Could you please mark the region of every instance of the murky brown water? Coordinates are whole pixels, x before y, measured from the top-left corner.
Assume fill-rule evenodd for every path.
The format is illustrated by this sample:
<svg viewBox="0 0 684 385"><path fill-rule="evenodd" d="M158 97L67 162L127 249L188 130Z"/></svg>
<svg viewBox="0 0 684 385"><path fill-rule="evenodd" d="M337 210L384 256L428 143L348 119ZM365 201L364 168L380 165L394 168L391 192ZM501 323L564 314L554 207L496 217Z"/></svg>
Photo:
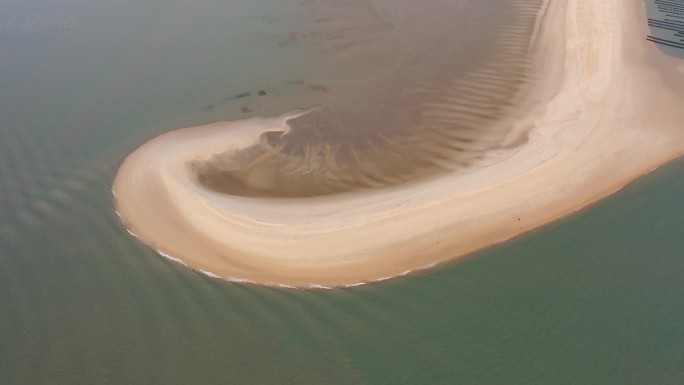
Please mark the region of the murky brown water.
<svg viewBox="0 0 684 385"><path fill-rule="evenodd" d="M245 116L316 107L311 113L290 121L292 129L287 135L269 134L258 148L247 149L240 155L245 166L239 172L227 171L221 164L234 153L213 156L195 164L200 182L213 190L230 194L264 196L309 196L396 184L444 171L464 169L491 150L502 146L502 140L510 130L507 125L495 124L508 115L513 107L520 108L518 97L533 75L529 57L536 19L542 0L496 1L487 2L439 0L426 4L409 1L367 1L301 1L301 14L289 16L297 20L297 30L263 38L280 38L279 46L299 47L321 56L309 78L288 81L289 95L267 90L236 96ZM520 137L515 143L524 143L526 137Z"/></svg>

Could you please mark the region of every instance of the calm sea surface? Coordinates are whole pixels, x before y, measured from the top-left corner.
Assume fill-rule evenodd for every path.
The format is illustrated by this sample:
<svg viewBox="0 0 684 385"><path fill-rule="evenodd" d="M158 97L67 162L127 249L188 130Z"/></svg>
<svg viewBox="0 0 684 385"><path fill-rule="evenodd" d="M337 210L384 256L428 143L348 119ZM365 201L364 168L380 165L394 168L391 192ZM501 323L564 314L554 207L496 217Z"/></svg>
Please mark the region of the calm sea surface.
<svg viewBox="0 0 684 385"><path fill-rule="evenodd" d="M322 20L348 2L276 0L194 1L0 1L0 384L684 384L684 161L676 161L648 175L608 199L561 222L478 254L475 258L415 275L352 289L321 291L280 289L230 283L212 279L157 256L127 234L111 208L110 185L121 159L144 141L168 129L238 117L259 107L258 91L284 96L282 110L288 107L287 95L299 93L296 86L328 51L325 44L293 35L294 25ZM515 8L493 1L457 3L463 14L479 18L477 9L490 11L491 28L516 22ZM357 0L355 14L367 3Z"/></svg>

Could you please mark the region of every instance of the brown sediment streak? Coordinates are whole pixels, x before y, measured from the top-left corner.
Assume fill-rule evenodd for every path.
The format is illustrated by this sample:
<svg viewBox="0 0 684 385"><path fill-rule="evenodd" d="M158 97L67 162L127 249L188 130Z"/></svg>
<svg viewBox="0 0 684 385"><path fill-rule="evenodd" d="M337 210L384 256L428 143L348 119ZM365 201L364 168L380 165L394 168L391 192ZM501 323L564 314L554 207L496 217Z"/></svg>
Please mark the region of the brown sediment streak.
<svg viewBox="0 0 684 385"><path fill-rule="evenodd" d="M243 154L246 166L237 170L227 170L223 161L231 154L218 154L197 161L198 179L205 187L226 194L248 196L305 197L399 184L448 170L462 169L487 156L491 150L508 143L520 143L505 119L520 103L530 79L529 46L541 0L523 0L501 5L496 15L511 13L506 21L515 25L480 27L453 28L467 19L447 7L454 2L434 1L421 15L428 18L430 28L416 25L415 2L397 2L397 16L387 22L395 27L388 31L361 24L361 30L374 30L374 34L353 50L324 59L325 67L341 69L341 78L330 78L307 82L307 89L317 91L315 98L320 108L291 122L291 133L284 136L271 135L267 137L272 147L267 151L256 150ZM350 62L355 67L366 64L364 71L346 69ZM267 173L269 184L259 183ZM351 36L355 29L346 28Z"/></svg>
<svg viewBox="0 0 684 385"><path fill-rule="evenodd" d="M643 58L659 52L643 42L644 14L637 1L628 5L622 0L566 0L549 2L543 22L535 25L536 62L512 57L520 68L539 64L536 83L524 92L531 104L522 112L509 111L493 112L498 104L488 102L502 90L510 90L502 99L513 99L528 75L520 69L485 67L473 71L468 77L451 79L439 89L431 83L420 97L407 99L425 104L418 110L417 126L409 125L399 136L383 135L379 140L397 144L403 151L413 147L440 172L397 174L377 160L390 156L392 152L372 141L364 147L335 148L333 140L322 140L297 149L288 138L304 136L298 124L324 110L299 112L279 117L226 122L172 131L147 142L125 159L115 180L116 209L129 230L159 252L182 261L194 269L231 280L301 287L336 287L381 280L452 259L516 235L563 216L617 190L631 180L684 152L684 96L662 85L660 75ZM199 181L206 167L219 169L224 177L234 179L232 194L208 188ZM288 179L300 187L326 178L335 182L327 189L308 196L286 186ZM436 142L448 142L449 146L431 148ZM446 129L465 122L469 124L455 130ZM411 135L416 126L425 135ZM297 176L312 174L312 181ZM514 26L507 32L517 37Z"/></svg>

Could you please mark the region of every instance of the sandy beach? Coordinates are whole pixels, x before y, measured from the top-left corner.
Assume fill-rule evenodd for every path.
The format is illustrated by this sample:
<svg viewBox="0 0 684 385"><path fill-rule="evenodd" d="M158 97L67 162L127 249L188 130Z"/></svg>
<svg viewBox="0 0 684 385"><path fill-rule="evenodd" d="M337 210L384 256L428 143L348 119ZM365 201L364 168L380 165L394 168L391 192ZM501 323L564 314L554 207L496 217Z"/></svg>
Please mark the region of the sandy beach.
<svg viewBox="0 0 684 385"><path fill-rule="evenodd" d="M381 280L456 259L525 232L569 214L617 190L634 179L684 153L684 94L664 84L662 71L682 71L645 38L646 19L640 1L561 0L548 3L534 48L542 79L528 91L532 106L513 121L512 132L527 132L528 141L522 146L500 149L464 172L439 174L419 180L379 188L308 197L277 198L221 194L202 187L195 176L197 160L221 153L235 153L234 163L226 162L226 169L245 167L239 158L247 151L269 151L268 135L288 135L287 120L307 112L297 112L276 118L259 118L180 129L159 136L141 146L123 161L112 187L116 209L128 230L156 252L181 261L196 270L229 280L301 287L337 287ZM252 174L250 183L256 186L267 185L273 176L265 172Z"/></svg>

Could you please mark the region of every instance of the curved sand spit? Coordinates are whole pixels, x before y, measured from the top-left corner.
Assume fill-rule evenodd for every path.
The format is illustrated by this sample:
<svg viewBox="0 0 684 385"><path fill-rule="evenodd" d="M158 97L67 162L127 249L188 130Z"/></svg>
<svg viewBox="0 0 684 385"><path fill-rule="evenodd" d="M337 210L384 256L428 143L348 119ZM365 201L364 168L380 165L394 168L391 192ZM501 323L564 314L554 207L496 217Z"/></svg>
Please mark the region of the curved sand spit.
<svg viewBox="0 0 684 385"><path fill-rule="evenodd" d="M619 0L568 0L550 2L537 48L544 61L544 82L533 92L542 103L517 122L516 130L529 130L529 141L523 146L502 152L498 161L486 166L476 166L461 175L448 174L386 188L304 198L264 198L218 194L200 185L191 166L194 161L216 154L266 146L264 132L287 132L286 120L303 113L278 118L223 122L169 132L149 141L125 159L113 184L117 212L131 232L163 255L177 258L194 269L230 279L304 287L343 286L382 279L439 263L506 239L567 214L619 189L624 184L684 152L684 99L667 87L645 57L659 52L644 42L644 22L640 2ZM268 183L267 177L252 184Z"/></svg>

